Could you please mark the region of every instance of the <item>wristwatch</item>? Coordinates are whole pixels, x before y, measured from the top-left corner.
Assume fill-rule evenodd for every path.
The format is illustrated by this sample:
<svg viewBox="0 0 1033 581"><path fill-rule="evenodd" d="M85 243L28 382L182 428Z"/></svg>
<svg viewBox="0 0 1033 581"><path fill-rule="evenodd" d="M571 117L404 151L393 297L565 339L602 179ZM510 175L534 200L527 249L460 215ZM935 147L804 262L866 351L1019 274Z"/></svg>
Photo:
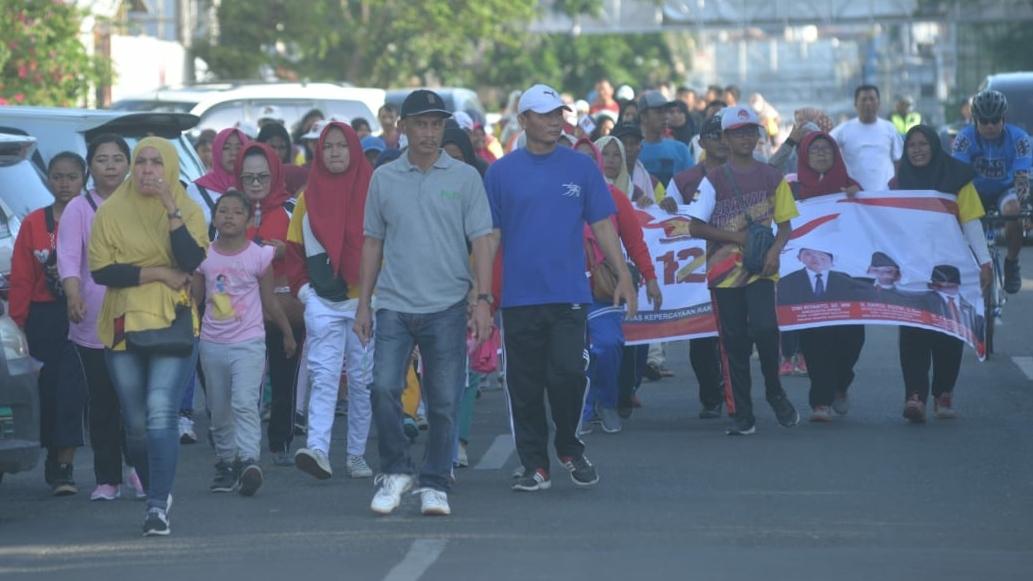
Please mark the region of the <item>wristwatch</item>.
<svg viewBox="0 0 1033 581"><path fill-rule="evenodd" d="M484 302L490 305L494 303L494 298L492 294L482 293L483 294L478 294L476 298L476 302Z"/></svg>
<svg viewBox="0 0 1033 581"><path fill-rule="evenodd" d="M182 220L182 214L181 210L177 208L176 210L172 212L167 214L167 216L170 221L174 219L178 219Z"/></svg>

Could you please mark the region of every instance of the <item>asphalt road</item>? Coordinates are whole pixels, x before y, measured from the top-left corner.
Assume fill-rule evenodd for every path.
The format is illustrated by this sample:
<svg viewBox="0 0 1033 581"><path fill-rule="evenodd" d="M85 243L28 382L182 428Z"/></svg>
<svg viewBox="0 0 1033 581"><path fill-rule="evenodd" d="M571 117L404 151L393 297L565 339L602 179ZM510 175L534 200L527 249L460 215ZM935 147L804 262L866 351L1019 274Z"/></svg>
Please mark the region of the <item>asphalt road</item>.
<svg viewBox="0 0 1033 581"><path fill-rule="evenodd" d="M730 438L722 434L727 420L696 420L699 405L684 342L670 346L669 366L677 376L645 384L639 394L644 404L618 435L586 435L587 453L600 470L601 482L592 490L578 490L560 470L550 491L528 494L509 491L510 474L515 466L502 391L486 391L477 403L469 468L462 469L450 499L453 517L421 517L416 497L407 498L394 516L376 517L367 510L374 491L371 480L349 480L344 464L345 424L337 421L331 454L335 477L320 483L294 468L265 467L266 484L254 498L208 493L214 455L205 443L182 447L169 538L140 538L144 504L126 499L108 503L87 501L93 482L89 451L82 451L75 466L80 495L69 498L50 498L41 471L6 476L0 491L0 579L211 579L229 575L250 579L458 580L594 579L807 580L1033 579L1033 328L1033 278L1007 305L995 359L980 364L967 349L955 396L960 418L912 427L901 418L903 395L894 328L870 326L848 415L827 425L805 423L791 430L779 428L757 385L758 432L754 437ZM806 416L807 379L792 377L785 382L791 398ZM1033 251L1026 248L1023 271L1033 274ZM366 457L376 469L375 439Z"/></svg>

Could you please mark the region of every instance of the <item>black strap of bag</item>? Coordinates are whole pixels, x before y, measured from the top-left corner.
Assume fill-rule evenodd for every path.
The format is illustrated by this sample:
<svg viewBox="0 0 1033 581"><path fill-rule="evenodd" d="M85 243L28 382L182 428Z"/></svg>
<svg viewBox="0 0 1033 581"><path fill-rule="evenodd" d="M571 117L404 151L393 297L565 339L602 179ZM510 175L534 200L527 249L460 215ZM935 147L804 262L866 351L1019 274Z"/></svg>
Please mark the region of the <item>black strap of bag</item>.
<svg viewBox="0 0 1033 581"><path fill-rule="evenodd" d="M44 210L46 228L49 236L50 250L47 260L42 265L47 286L51 295L58 299L65 299L64 289L59 276L55 274L57 261L56 242L56 233L57 223L54 213L53 206L47 206Z"/></svg>
<svg viewBox="0 0 1033 581"><path fill-rule="evenodd" d="M210 215L214 220L215 203L207 189L199 184L194 183L210 211ZM208 229L208 233L209 241L215 241L217 232L212 219L210 222Z"/></svg>
<svg viewBox="0 0 1033 581"><path fill-rule="evenodd" d="M96 212L98 208L98 206L94 200L89 192L86 192L85 197L90 205L94 212Z"/></svg>

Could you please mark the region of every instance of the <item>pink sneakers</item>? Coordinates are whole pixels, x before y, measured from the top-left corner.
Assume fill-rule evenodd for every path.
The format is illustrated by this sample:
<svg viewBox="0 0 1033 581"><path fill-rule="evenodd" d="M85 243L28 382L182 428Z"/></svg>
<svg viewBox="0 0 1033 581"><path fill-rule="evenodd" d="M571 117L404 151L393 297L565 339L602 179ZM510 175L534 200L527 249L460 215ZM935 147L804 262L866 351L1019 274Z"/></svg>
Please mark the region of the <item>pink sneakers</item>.
<svg viewBox="0 0 1033 581"><path fill-rule="evenodd" d="M96 487L90 497L91 501L105 500L110 501L118 499L120 496L120 485L101 484Z"/></svg>
<svg viewBox="0 0 1033 581"><path fill-rule="evenodd" d="M135 468L131 468L126 480L127 484L131 486L134 490L136 500L144 500L147 498L147 494L137 473Z"/></svg>

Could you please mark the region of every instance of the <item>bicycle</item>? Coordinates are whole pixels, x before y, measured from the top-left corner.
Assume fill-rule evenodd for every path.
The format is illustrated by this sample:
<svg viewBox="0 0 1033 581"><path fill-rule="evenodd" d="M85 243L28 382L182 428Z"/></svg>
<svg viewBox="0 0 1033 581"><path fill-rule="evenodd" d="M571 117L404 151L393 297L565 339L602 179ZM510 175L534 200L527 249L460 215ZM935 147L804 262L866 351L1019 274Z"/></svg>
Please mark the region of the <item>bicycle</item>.
<svg viewBox="0 0 1033 581"><path fill-rule="evenodd" d="M1002 316L1003 308L1007 301L1007 294L1003 291L1004 275L1003 267L1004 255L1001 248L1004 238L1004 224L1009 221L1020 220L1028 220L1033 218L1033 210L1025 209L1018 214L1013 216L1006 216L995 210L989 212L981 219L991 263L992 275L990 285L983 294L985 325L984 335L985 345L985 356L988 360L993 352L995 325L996 320Z"/></svg>

